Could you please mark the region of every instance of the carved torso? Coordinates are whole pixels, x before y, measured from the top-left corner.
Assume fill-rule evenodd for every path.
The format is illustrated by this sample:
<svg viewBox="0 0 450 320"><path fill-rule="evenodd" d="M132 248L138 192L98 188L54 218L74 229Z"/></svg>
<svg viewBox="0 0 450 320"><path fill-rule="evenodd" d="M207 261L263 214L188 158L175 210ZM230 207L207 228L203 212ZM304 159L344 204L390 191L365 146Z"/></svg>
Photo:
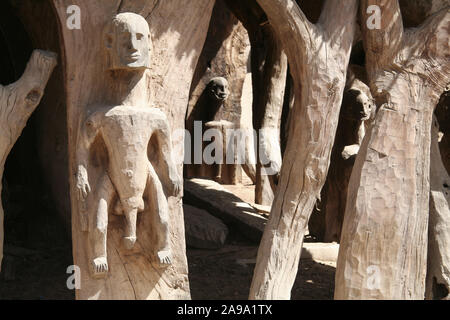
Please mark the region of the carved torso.
<svg viewBox="0 0 450 320"><path fill-rule="evenodd" d="M147 176L149 161L147 152L150 140L155 131L166 125L165 115L159 110L155 108L138 108L130 106L117 106L103 112L100 122L96 124L99 128L99 132L102 136L108 151L109 162L108 173L121 199L126 199L137 196L142 196L146 185Z"/></svg>

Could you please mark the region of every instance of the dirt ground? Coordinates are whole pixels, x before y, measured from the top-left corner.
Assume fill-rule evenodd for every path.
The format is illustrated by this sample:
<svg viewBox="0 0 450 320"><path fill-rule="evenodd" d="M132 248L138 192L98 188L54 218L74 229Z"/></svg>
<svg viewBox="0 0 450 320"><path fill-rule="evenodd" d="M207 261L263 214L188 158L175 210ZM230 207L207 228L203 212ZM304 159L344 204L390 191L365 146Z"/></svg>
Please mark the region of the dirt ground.
<svg viewBox="0 0 450 320"><path fill-rule="evenodd" d="M192 298L202 300L223 299L238 300L247 299L253 274L258 247L258 243L253 243L231 230L226 245L221 249L216 251L192 249L188 248L187 252L189 267L189 274ZM318 263L311 260L301 260L299 267L299 272L292 290L291 299L296 300L326 300L333 299L334 287L335 265ZM224 187L246 202L253 204L255 187L251 182L249 178L243 175L243 183L238 185L225 185Z"/></svg>
<svg viewBox="0 0 450 320"><path fill-rule="evenodd" d="M190 282L192 299L197 300L247 300L254 269L254 260L258 251L256 246L237 241L232 241L220 250L214 251L188 249L189 276ZM300 262L299 273L293 288L291 298L294 300L328 300L333 299L335 267L318 263L311 260L303 260Z"/></svg>
<svg viewBox="0 0 450 320"><path fill-rule="evenodd" d="M7 225L5 255L2 272L0 276L0 299L65 300L71 300L75 298L74 291L67 289L66 282L70 275L66 273L67 267L72 264L70 237L66 235L62 228L62 223L51 213L39 215L30 220L30 209L22 207L18 202L7 205L8 212L6 218ZM257 244L250 241L230 229L230 234L224 247L219 250L201 250L188 248L187 253L189 268L189 276L192 298L196 300L246 300L248 296L257 250ZM333 295L335 268L331 265L320 264L310 260L302 260L300 264L299 273L292 291L292 299L296 300L313 299L332 299ZM253 187L247 184L228 188L243 199L250 202L253 195ZM34 212L49 209L44 206L35 206Z"/></svg>

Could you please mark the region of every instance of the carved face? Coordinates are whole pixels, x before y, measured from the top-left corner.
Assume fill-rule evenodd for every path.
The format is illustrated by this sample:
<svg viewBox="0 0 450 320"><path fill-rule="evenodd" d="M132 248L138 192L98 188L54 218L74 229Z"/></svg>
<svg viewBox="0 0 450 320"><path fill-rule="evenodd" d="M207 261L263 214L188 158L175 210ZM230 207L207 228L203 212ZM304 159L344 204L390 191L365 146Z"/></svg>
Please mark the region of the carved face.
<svg viewBox="0 0 450 320"><path fill-rule="evenodd" d="M215 78L212 78L209 84L209 85L211 89L211 93L212 97L219 101L224 101L228 98L229 92L228 86L228 82L225 78L219 77Z"/></svg>
<svg viewBox="0 0 450 320"><path fill-rule="evenodd" d="M359 90L351 89L345 93L344 99L343 106L345 106L344 115L346 118L361 121L365 121L370 119L374 116L376 109L374 102L363 92Z"/></svg>
<svg viewBox="0 0 450 320"><path fill-rule="evenodd" d="M116 16L108 28L106 34L106 45L110 59L110 69L114 70L121 69L145 69L149 68L150 60L151 40L149 27L147 22L142 16L132 13L123 13Z"/></svg>

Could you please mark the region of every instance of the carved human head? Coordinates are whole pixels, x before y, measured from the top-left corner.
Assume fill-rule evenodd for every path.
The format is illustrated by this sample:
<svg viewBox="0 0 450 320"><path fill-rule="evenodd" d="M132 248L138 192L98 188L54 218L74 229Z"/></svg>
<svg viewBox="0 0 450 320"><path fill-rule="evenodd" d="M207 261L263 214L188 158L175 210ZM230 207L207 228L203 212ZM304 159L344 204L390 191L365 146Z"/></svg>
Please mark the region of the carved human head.
<svg viewBox="0 0 450 320"><path fill-rule="evenodd" d="M374 118L376 111L376 106L374 101L371 95L368 87L360 81L356 80L355 82L356 84L347 90L344 95L343 102L344 109L343 111L346 118L359 121L366 121Z"/></svg>
<svg viewBox="0 0 450 320"><path fill-rule="evenodd" d="M122 13L115 16L105 29L105 43L109 59L108 66L109 70L144 70L149 68L150 64L150 53L152 45L149 26L144 17L134 13Z"/></svg>
<svg viewBox="0 0 450 320"><path fill-rule="evenodd" d="M211 94L211 96L215 99L219 101L224 101L228 98L229 94L228 82L225 78L221 77L216 77L211 79L208 86L209 86Z"/></svg>

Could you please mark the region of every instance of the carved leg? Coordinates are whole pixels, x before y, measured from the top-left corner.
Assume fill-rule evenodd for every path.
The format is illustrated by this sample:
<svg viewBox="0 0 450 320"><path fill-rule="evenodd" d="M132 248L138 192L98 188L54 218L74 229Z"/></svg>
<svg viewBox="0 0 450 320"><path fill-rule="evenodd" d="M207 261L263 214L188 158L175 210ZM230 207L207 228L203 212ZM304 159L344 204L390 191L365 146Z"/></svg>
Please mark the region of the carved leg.
<svg viewBox="0 0 450 320"><path fill-rule="evenodd" d="M168 223L169 217L169 211L167 199L164 193L162 185L156 173L151 165L149 165L149 173L147 185L147 192L148 200L152 205L154 217L156 237L157 239L157 251L158 261L161 266L166 266L172 264L172 257L169 240L169 227Z"/></svg>
<svg viewBox="0 0 450 320"><path fill-rule="evenodd" d="M125 235L123 239L124 246L129 250L133 249L134 246L137 240L136 231L137 218L138 208L134 207L129 207L127 206L124 210L124 212L126 220L126 224Z"/></svg>
<svg viewBox="0 0 450 320"><path fill-rule="evenodd" d="M114 187L106 173L100 180L99 188L96 194L95 202L97 206L95 214L92 220L89 235L89 240L92 250L92 273L94 277L99 278L106 276L108 271L107 252L107 243L108 211L108 204L110 204L115 192Z"/></svg>

